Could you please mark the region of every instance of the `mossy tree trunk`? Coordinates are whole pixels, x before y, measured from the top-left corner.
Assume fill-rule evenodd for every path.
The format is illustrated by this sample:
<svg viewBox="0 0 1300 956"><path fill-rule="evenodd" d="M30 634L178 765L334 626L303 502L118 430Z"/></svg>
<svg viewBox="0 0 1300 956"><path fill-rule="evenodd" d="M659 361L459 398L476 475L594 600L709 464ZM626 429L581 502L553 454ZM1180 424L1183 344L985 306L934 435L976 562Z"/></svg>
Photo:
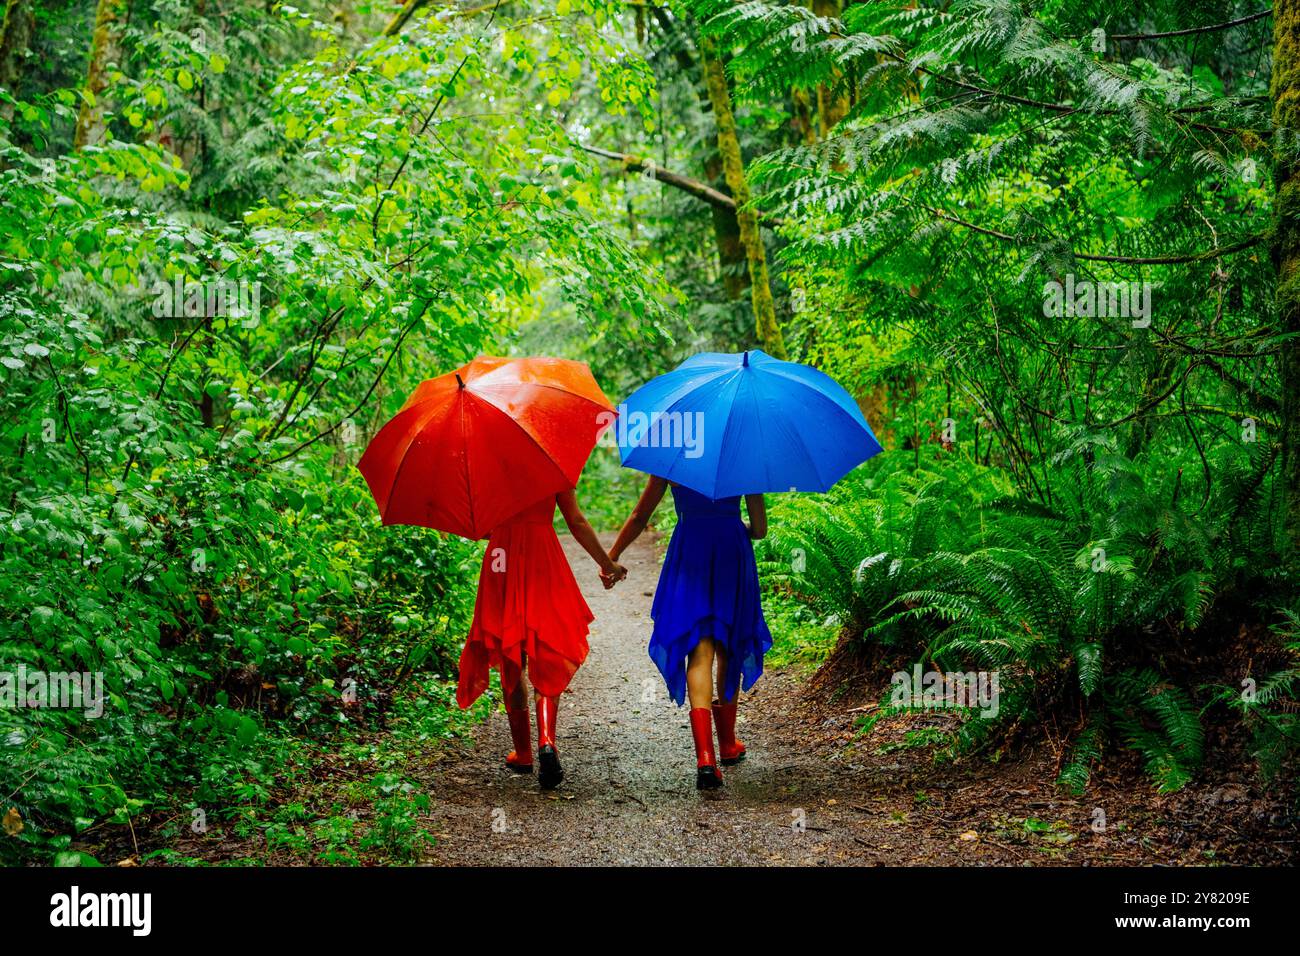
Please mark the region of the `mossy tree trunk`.
<svg viewBox="0 0 1300 956"><path fill-rule="evenodd" d="M102 92L106 88L109 65L118 59L120 31L128 10L128 0L98 0L95 24L83 98L76 127L74 143L77 148L98 143L105 137Z"/></svg>
<svg viewBox="0 0 1300 956"><path fill-rule="evenodd" d="M1276 216L1272 255L1277 272L1276 295L1281 332L1291 336L1300 336L1300 167L1288 152L1279 156L1276 171ZM1270 88L1275 129L1290 131L1282 145L1283 150L1292 150L1295 132L1300 130L1300 0L1278 0L1273 4L1274 38L1272 73ZM1281 352L1282 411L1281 447L1287 518L1286 534L1292 562L1300 555L1300 341L1292 337L1283 344Z"/></svg>
<svg viewBox="0 0 1300 956"><path fill-rule="evenodd" d="M718 206L710 206L723 288L729 300L738 302L749 287L749 276L745 252L736 211ZM705 163L706 178L716 189L730 193L725 181L721 155L714 152Z"/></svg>
<svg viewBox="0 0 1300 956"><path fill-rule="evenodd" d="M757 338L762 348L772 356L783 359L788 358L783 337L776 319L765 250L756 213L749 208L750 192L746 181L737 128L723 65L713 38L701 37L700 48L703 70L717 129L717 139L726 182L737 205L737 217L741 242L745 250L750 280L750 288Z"/></svg>
<svg viewBox="0 0 1300 956"><path fill-rule="evenodd" d="M729 300L738 302L749 287L747 264L735 210L716 205L710 207L722 285ZM678 22L661 6L650 6L649 9L659 26L674 58L684 75L696 76L697 66L686 46L684 33L678 29ZM715 150L707 155L704 162L704 178L707 183L721 192L729 194L724 175L721 155ZM706 107L711 103L706 83L698 95L702 105ZM638 12L648 8L639 6Z"/></svg>
<svg viewBox="0 0 1300 956"><path fill-rule="evenodd" d="M3 0L3 13L0 17L0 86L13 93L18 77L20 60L27 49L34 31L34 15L30 0ZM13 111L11 104L2 104L0 108L0 115L11 118Z"/></svg>
<svg viewBox="0 0 1300 956"><path fill-rule="evenodd" d="M834 128L848 113L850 106L847 92L841 87L841 72L837 70L832 76L832 83L819 85L816 92L819 133L821 139L827 139ZM841 0L812 0L811 9L819 17L838 19L844 10Z"/></svg>
<svg viewBox="0 0 1300 956"><path fill-rule="evenodd" d="M392 18L384 30L382 35L392 37L400 34L415 12L427 4L427 0L407 0Z"/></svg>

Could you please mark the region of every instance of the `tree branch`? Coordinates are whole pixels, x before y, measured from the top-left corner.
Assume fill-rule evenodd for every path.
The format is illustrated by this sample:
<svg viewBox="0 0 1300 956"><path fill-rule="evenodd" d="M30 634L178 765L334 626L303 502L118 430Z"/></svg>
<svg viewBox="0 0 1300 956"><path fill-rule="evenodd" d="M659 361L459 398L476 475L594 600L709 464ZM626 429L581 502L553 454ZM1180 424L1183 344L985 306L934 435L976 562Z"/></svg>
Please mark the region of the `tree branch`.
<svg viewBox="0 0 1300 956"><path fill-rule="evenodd" d="M383 31L383 35L389 37L398 35L416 12L427 4L427 0L406 0L401 10L397 12Z"/></svg>
<svg viewBox="0 0 1300 956"><path fill-rule="evenodd" d="M1212 259L1244 250L1257 244L1266 238L1266 233L1258 233L1232 244L1198 252L1168 256L1132 257L1102 254L1089 254L1070 250L1071 255L1077 260L1136 265L1163 265L1182 264ZM1015 236L968 222L942 210L922 203L917 204L939 218L987 236L1023 245L1029 237Z"/></svg>
<svg viewBox="0 0 1300 956"><path fill-rule="evenodd" d="M382 36L392 37L400 34L415 13L428 4L428 0L406 0L402 8L393 17L383 31ZM488 3L473 7L454 10L452 16L460 18L473 16L487 12L495 12L496 8L510 0L494 0L494 2Z"/></svg>
<svg viewBox="0 0 1300 956"><path fill-rule="evenodd" d="M592 146L582 145L583 151L608 159L620 162L628 173L648 173L655 179L683 191L712 206L733 211L738 210L734 198L698 180L664 169L652 160L644 160L631 155L615 152ZM768 217L759 218L760 224L768 228L776 228L784 224L781 220Z"/></svg>
<svg viewBox="0 0 1300 956"><path fill-rule="evenodd" d="M384 377L393 360L400 351L405 339L422 319L432 300L425 298L416 317L407 324L397 339L392 350L362 398L344 418L284 454L270 460L265 464L272 465L288 459L338 430L344 422L356 415L366 404Z"/></svg>
<svg viewBox="0 0 1300 956"><path fill-rule="evenodd" d="M1165 32L1148 34L1108 35L1109 40L1143 41L1179 37L1203 33L1215 32L1250 23L1270 16L1272 12L1271 7L1253 14L1229 21L1205 26Z"/></svg>

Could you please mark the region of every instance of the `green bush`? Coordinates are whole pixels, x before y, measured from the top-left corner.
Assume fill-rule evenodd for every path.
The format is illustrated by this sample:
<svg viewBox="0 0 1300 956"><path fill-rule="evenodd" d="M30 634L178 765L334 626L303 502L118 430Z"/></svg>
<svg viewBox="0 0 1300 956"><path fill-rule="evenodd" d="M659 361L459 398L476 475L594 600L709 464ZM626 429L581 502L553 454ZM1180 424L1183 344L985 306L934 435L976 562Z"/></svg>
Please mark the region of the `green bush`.
<svg viewBox="0 0 1300 956"><path fill-rule="evenodd" d="M1203 675L1162 665L1162 642L1191 640L1213 657L1220 622L1210 620L1216 603L1243 600L1262 616L1270 594L1284 593L1288 582L1276 559L1280 546L1267 519L1271 488L1268 453L1223 451L1224 458L1237 457L1236 479L1221 482L1206 501L1180 495L1179 476L1142 457L1134 461L1114 454L1103 443L1085 458L1065 456L1050 476L1057 491L1050 506L1005 493L999 476L955 458L950 467L912 473L886 462L866 466L827 496L781 503L763 566L768 582L837 624L850 642L874 642L949 671L996 670L1006 696L995 723L1008 728L1026 716L1081 706L1087 715L1060 778L1063 785L1081 791L1108 738L1140 751L1161 790L1181 788L1201 762L1204 739L1199 710L1209 702L1196 682ZM983 720L962 728L958 749L984 745L996 737ZM1278 689L1292 687L1294 673L1287 670L1265 685L1265 703Z"/></svg>

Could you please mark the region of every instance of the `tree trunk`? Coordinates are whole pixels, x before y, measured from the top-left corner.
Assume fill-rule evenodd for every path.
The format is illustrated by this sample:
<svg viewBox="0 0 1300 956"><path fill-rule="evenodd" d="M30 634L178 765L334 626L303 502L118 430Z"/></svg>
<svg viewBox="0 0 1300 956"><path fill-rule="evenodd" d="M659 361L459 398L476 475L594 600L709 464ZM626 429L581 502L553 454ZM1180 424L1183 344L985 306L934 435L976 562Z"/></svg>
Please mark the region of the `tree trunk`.
<svg viewBox="0 0 1300 956"><path fill-rule="evenodd" d="M735 209L711 203L711 215L723 288L729 300L739 301L750 285L744 248L740 238L740 229ZM677 23L661 6L652 6L651 10L676 61L685 75L695 76L696 68L694 60L686 47L684 33L677 28ZM721 193L726 190L722 157L715 151L707 156L704 163L705 181ZM701 104L708 105L710 101L707 84L699 93Z"/></svg>
<svg viewBox="0 0 1300 956"><path fill-rule="evenodd" d="M813 107L811 99L806 91L801 89L792 89L791 94L792 107L791 112L791 126L798 135L800 142L807 146L815 146L818 139Z"/></svg>
<svg viewBox="0 0 1300 956"><path fill-rule="evenodd" d="M832 75L831 85L819 85L816 92L820 139L826 139L834 128L848 113L849 103L846 91L840 87L842 76L840 71L836 70ZM837 20L842 14L841 0L812 0L812 10L818 16Z"/></svg>
<svg viewBox="0 0 1300 956"><path fill-rule="evenodd" d="M718 206L711 206L712 221L723 287L728 299L734 301L740 300L750 285L745 252L736 211ZM715 152L709 156L705 164L706 178L717 188L726 182L719 183L724 173L721 155Z"/></svg>
<svg viewBox="0 0 1300 956"><path fill-rule="evenodd" d="M768 272L766 254L756 214L749 208L750 194L745 176L737 129L724 69L713 38L701 37L700 50L706 83L715 118L719 151L727 184L736 203L740 238L746 254L757 338L762 348L774 357L785 359L787 355L782 334L776 319Z"/></svg>
<svg viewBox="0 0 1300 956"><path fill-rule="evenodd" d="M1300 342L1294 336L1300 335L1300 166L1284 158L1278 163L1275 175L1276 197L1276 221L1271 253L1277 273L1276 299L1281 332L1294 337L1282 343L1281 355L1282 401L1283 409L1280 435L1286 516L1286 539L1291 561L1300 555ZM1274 43L1270 92L1273 105L1273 129L1300 130L1300 0L1278 0L1273 5Z"/></svg>
<svg viewBox="0 0 1300 956"><path fill-rule="evenodd" d="M0 87L14 93L19 72L19 60L28 47L36 24L29 0L3 0L3 16L0 20ZM12 104L0 105L0 115L10 119L13 114Z"/></svg>
<svg viewBox="0 0 1300 956"><path fill-rule="evenodd" d="M128 8L128 0L98 0L95 25L85 87L75 133L74 146L78 148L99 143L105 134L101 94L107 86L107 75L109 64L117 61L119 54L120 25L125 19Z"/></svg>

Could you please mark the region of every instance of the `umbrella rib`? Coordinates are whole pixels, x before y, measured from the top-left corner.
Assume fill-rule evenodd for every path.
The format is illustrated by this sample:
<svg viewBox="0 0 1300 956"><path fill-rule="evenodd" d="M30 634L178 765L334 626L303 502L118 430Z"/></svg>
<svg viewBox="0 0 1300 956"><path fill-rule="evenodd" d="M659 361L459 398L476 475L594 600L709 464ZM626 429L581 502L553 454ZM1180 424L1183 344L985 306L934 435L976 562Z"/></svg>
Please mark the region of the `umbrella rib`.
<svg viewBox="0 0 1300 956"><path fill-rule="evenodd" d="M686 398L695 390L715 380L728 372L735 372L733 368L708 370L707 377L702 376L692 377L688 384L675 385L669 390L669 394L678 393L672 404L665 409L663 415L671 412L674 406ZM637 389L628 399L635 398L636 394L640 392L659 379L653 379ZM660 378L677 374L677 370L673 370Z"/></svg>
<svg viewBox="0 0 1300 956"><path fill-rule="evenodd" d="M820 390L809 383L795 376L790 375L779 369L769 369L771 374L798 385L821 397L832 404L843 414L850 418L856 425L860 426L867 420L859 408L858 413L862 420L855 419L851 412L825 392ZM868 421L867 429L870 433L870 425ZM832 378L831 383L838 385ZM849 399L853 400L850 394Z"/></svg>
<svg viewBox="0 0 1300 956"><path fill-rule="evenodd" d="M723 461L722 452L726 446L726 440L732 424L732 417L729 413L726 417L726 424L720 442L718 461L714 476L712 490L716 493L718 485L718 479ZM732 396L732 406L744 376L740 374L740 368L734 369L736 381L736 386Z"/></svg>
<svg viewBox="0 0 1300 956"><path fill-rule="evenodd" d="M510 366L520 362L527 362L527 357L510 358L501 365L477 377L475 383L490 388L494 386L493 378L504 373ZM600 404L586 395L540 379L512 384L526 384L550 389L590 401L594 404ZM556 358L552 360L560 362L570 367L582 367L590 376L590 367L583 363L565 359ZM595 381L594 376L590 379L607 403L608 399ZM607 405L605 410L613 410L613 405Z"/></svg>
<svg viewBox="0 0 1300 956"><path fill-rule="evenodd" d="M601 406L598 401L584 394L550 383L539 381L531 381L517 384L523 384L533 387L544 388L560 392L565 395L587 402L608 411L616 411L612 405ZM475 393L487 400L484 392L489 391L494 387L489 382L487 386L475 389ZM482 384L482 378L477 381Z"/></svg>
<svg viewBox="0 0 1300 956"><path fill-rule="evenodd" d="M755 423L759 436L760 448L765 447L766 443L762 423L762 414L755 414ZM761 459L763 463L764 473L764 484L771 486L770 469L768 456L764 454ZM757 409L760 394L751 380L747 385L754 400L751 407Z"/></svg>
<svg viewBox="0 0 1300 956"><path fill-rule="evenodd" d="M860 428L862 423L854 419L842 405L835 401L829 396L810 385L789 376L781 376L787 380L802 385L811 394L823 400L848 418ZM800 447L804 450L806 456L813 466L813 470L817 477L819 484L829 487L818 466L817 461L808 451L803 442L802 435L797 435ZM868 424L867 434L879 445Z"/></svg>
<svg viewBox="0 0 1300 956"><path fill-rule="evenodd" d="M756 412L755 417L756 428L759 434L760 447L765 447L766 443L763 425L763 415L757 412L762 394L751 381L749 385L750 390L754 397L753 406ZM824 482L816 461L804 444L801 435L796 432L794 436L795 441L791 442L792 446L796 445L802 452L803 456L810 466L819 484ZM761 458L764 470L764 484L771 489L774 484L771 478L770 463L769 455L763 454Z"/></svg>
<svg viewBox="0 0 1300 956"><path fill-rule="evenodd" d="M866 431L879 446L879 440L875 436L860 409L857 410L861 420L855 418L851 412L825 392L798 378L784 373L778 370L773 370L771 374L779 376L786 380L802 387L831 405L841 414L845 416L857 426L862 427L866 422Z"/></svg>
<svg viewBox="0 0 1300 956"><path fill-rule="evenodd" d="M462 388L459 392L460 404L460 425L462 440L462 458L466 495L466 501L469 511L469 529L474 532L478 531L474 512L473 497L471 491L472 486L469 473L470 463L470 458L465 425L465 410L468 397Z"/></svg>
<svg viewBox="0 0 1300 956"><path fill-rule="evenodd" d="M796 431L792 434L794 440L790 443L792 447L797 447L802 452L803 456L808 463L819 486L826 484L816 458L809 450L804 442L802 433ZM791 381L790 377L782 375L782 380ZM767 466L768 459L764 455L765 470ZM762 429L760 415L759 423L760 433ZM771 487L770 475L768 473L768 483ZM794 488L789 490L798 490Z"/></svg>
<svg viewBox="0 0 1300 956"><path fill-rule="evenodd" d="M816 458L811 453L804 442L802 434L795 432L795 441L791 444L796 444L801 449L806 460L810 463L813 472L818 482L819 486L825 486L826 482L821 472Z"/></svg>

